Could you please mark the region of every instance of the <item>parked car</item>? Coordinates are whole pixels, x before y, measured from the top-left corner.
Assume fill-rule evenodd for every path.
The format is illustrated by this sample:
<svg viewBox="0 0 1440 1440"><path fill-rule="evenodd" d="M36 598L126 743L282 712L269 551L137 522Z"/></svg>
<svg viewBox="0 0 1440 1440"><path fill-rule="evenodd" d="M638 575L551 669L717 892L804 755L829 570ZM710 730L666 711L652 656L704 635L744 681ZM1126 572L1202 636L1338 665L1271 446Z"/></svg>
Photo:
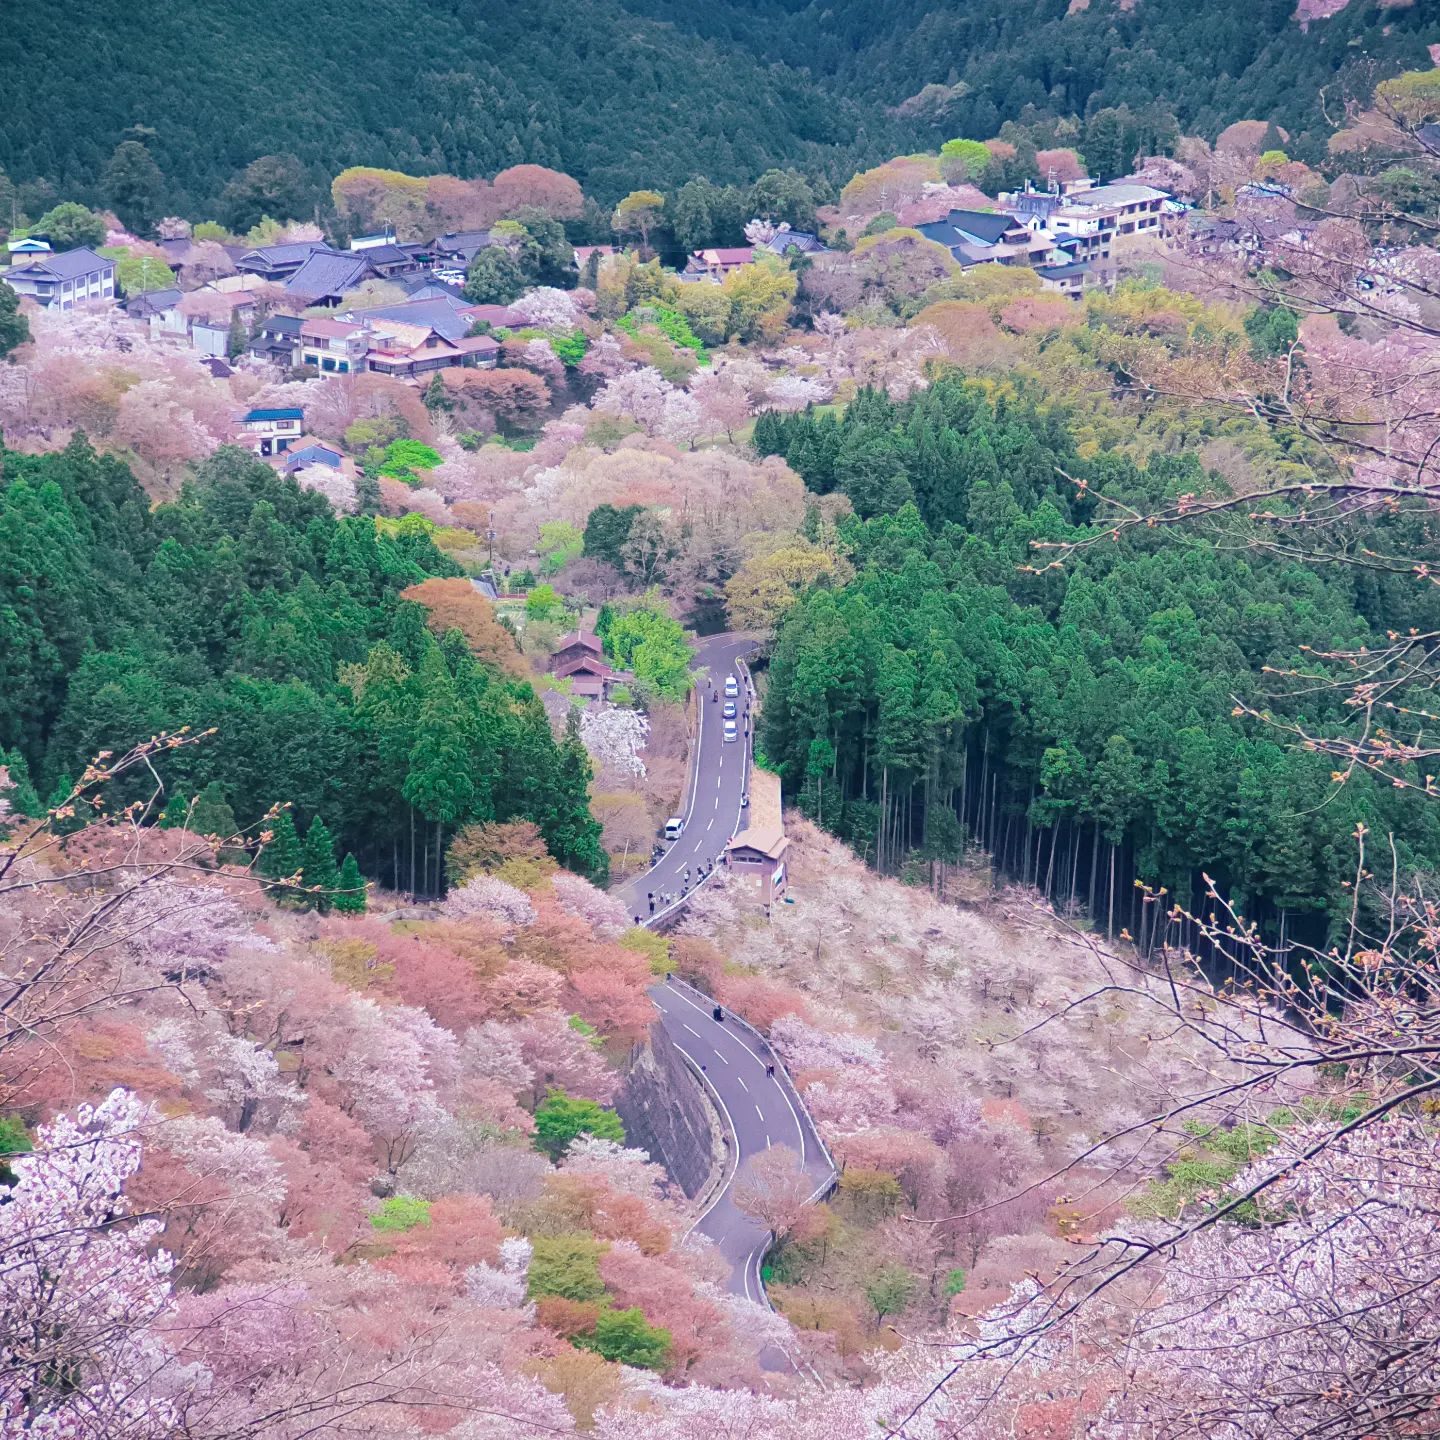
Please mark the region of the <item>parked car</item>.
<svg viewBox="0 0 1440 1440"><path fill-rule="evenodd" d="M733 698L738 697L739 691L738 680L734 674L728 674L725 680L724 690L727 698Z"/></svg>
<svg viewBox="0 0 1440 1440"><path fill-rule="evenodd" d="M737 718L737 705L735 701L731 700L727 700L723 707L723 719L732 720Z"/></svg>
<svg viewBox="0 0 1440 1440"><path fill-rule="evenodd" d="M668 818L663 829L666 840L676 840L682 835L685 827L685 819L681 815Z"/></svg>
<svg viewBox="0 0 1440 1440"><path fill-rule="evenodd" d="M726 720L724 726L724 742L734 742L738 740L738 730L736 720Z"/></svg>

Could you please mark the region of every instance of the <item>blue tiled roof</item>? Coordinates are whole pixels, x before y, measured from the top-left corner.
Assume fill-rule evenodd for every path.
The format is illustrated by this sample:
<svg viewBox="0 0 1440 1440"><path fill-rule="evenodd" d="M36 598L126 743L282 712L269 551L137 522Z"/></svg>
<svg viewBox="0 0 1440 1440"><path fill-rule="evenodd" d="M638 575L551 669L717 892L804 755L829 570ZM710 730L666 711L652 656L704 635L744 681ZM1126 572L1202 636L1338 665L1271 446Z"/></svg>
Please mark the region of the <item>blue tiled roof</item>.
<svg viewBox="0 0 1440 1440"><path fill-rule="evenodd" d="M342 456L329 446L317 443L291 449L287 454L287 462L290 469L298 469L310 464L318 464L331 468L341 468Z"/></svg>
<svg viewBox="0 0 1440 1440"><path fill-rule="evenodd" d="M304 412L302 407L293 408L255 409L246 413L245 421L269 421L293 419L298 420L303 420Z"/></svg>

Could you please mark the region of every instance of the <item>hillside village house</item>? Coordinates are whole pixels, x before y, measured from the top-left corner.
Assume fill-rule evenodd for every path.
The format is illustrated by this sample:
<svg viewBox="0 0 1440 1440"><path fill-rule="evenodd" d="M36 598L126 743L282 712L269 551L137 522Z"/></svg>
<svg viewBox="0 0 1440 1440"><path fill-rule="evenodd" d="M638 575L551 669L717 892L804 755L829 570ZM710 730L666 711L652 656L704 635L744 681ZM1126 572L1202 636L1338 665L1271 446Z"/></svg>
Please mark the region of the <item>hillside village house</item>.
<svg viewBox="0 0 1440 1440"><path fill-rule="evenodd" d="M388 318L377 311L348 317L303 320L300 330L299 363L326 374L348 374L369 371L407 380L417 380L440 370L454 367L489 368L498 362L499 344L489 336L446 335L430 324L411 324ZM405 306L388 307L393 312L406 310Z"/></svg>
<svg viewBox="0 0 1440 1440"><path fill-rule="evenodd" d="M943 219L914 227L926 238L944 246L963 268L994 262L1013 267L1031 268L1047 260L1054 248L1054 239L1042 231L1033 230L1021 219L1009 213L953 209Z"/></svg>
<svg viewBox="0 0 1440 1440"><path fill-rule="evenodd" d="M740 247L713 247L693 252L680 278L686 281L706 280L719 282L728 274L754 262L755 247L744 246Z"/></svg>
<svg viewBox="0 0 1440 1440"><path fill-rule="evenodd" d="M1067 208L1089 209L1113 220L1114 233L1119 236L1159 232L1161 227L1165 204L1170 198L1167 192L1144 184L1128 181L1119 181L1076 192L1067 198Z"/></svg>
<svg viewBox="0 0 1440 1440"><path fill-rule="evenodd" d="M465 270L480 250L489 247L492 241L490 232L487 228L454 232L448 232L436 237L427 248L439 268L454 268Z"/></svg>
<svg viewBox="0 0 1440 1440"><path fill-rule="evenodd" d="M6 246L10 265L18 265L36 256L50 256L53 252L49 240L42 236L30 236L8 241Z"/></svg>
<svg viewBox="0 0 1440 1440"><path fill-rule="evenodd" d="M500 346L491 336L462 337L452 340L425 326L413 326L388 321L377 323L366 359L370 371L406 380L420 380L440 370L457 367L474 368L491 368L497 364Z"/></svg>
<svg viewBox="0 0 1440 1440"><path fill-rule="evenodd" d="M287 408L259 408L248 411L241 419L233 437L235 443L264 458L284 453L303 436L304 414L303 407Z"/></svg>
<svg viewBox="0 0 1440 1440"><path fill-rule="evenodd" d="M301 317L276 313L261 321L247 348L249 353L259 359L266 360L281 369L288 370L299 363L300 335L304 322Z"/></svg>
<svg viewBox="0 0 1440 1440"><path fill-rule="evenodd" d="M312 367L323 374L344 374L357 373L365 369L365 358L369 345L369 335L364 325L340 320L322 319L304 319L299 328L299 365Z"/></svg>
<svg viewBox="0 0 1440 1440"><path fill-rule="evenodd" d="M344 454L339 445L310 436L302 436L292 442L287 450L276 456L270 457L272 465L285 474L292 475L311 467L319 466L345 476L353 481L361 473L354 460Z"/></svg>
<svg viewBox="0 0 1440 1440"><path fill-rule="evenodd" d="M255 275L266 281L282 282L292 277L316 250L334 254L344 253L331 251L320 241L300 241L259 247L245 252L235 260L237 271Z"/></svg>
<svg viewBox="0 0 1440 1440"><path fill-rule="evenodd" d="M749 806L745 814L746 828L737 833L726 845L724 860L727 869L744 891L752 893L768 910L787 890L787 855L790 843L783 830L780 776L755 766L750 775Z"/></svg>
<svg viewBox="0 0 1440 1440"><path fill-rule="evenodd" d="M614 686L627 683L634 677L627 672L616 671L603 659L603 643L592 632L576 631L562 636L550 658L549 671L555 678L569 681L571 700L609 699Z"/></svg>
<svg viewBox="0 0 1440 1440"><path fill-rule="evenodd" d="M369 280L380 278L378 271L371 263L367 253L353 254L320 249L313 252L285 282L286 294L294 301L307 306L339 306L346 294Z"/></svg>
<svg viewBox="0 0 1440 1440"><path fill-rule="evenodd" d="M207 288L183 294L171 291L156 293L176 295L171 303L151 309L147 317L151 338L155 340L171 340L186 344L203 355L213 357L227 356L232 324L237 317L247 334L256 314L256 300L247 291L229 293Z"/></svg>
<svg viewBox="0 0 1440 1440"><path fill-rule="evenodd" d="M115 278L115 262L83 247L59 253L31 252L19 266L13 264L3 274L4 280L22 297L32 299L45 309L68 310L80 304L99 302L113 303L116 297Z"/></svg>

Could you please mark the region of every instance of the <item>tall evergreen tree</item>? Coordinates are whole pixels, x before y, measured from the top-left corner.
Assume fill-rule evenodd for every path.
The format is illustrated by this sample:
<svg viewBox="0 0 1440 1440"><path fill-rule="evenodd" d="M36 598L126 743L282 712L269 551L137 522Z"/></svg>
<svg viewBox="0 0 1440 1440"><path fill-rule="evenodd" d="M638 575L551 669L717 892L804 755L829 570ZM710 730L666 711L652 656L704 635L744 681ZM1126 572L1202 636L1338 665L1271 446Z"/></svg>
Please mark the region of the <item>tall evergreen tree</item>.
<svg viewBox="0 0 1440 1440"><path fill-rule="evenodd" d="M101 178L103 193L127 229L142 237L149 235L162 213L163 175L145 144L139 138L125 139L116 147Z"/></svg>
<svg viewBox="0 0 1440 1440"><path fill-rule="evenodd" d="M30 339L30 331L27 317L20 310L19 297L14 288L0 280L0 361L16 348Z"/></svg>
<svg viewBox="0 0 1440 1440"><path fill-rule="evenodd" d="M333 907L336 911L345 914L363 914L367 907L367 896L364 878L353 852L347 852L339 871Z"/></svg>
<svg viewBox="0 0 1440 1440"><path fill-rule="evenodd" d="M470 776L466 717L441 650L432 640L418 676L421 701L403 794L411 806L433 825L434 848L429 857L434 868L435 888L439 890L444 827L463 817L474 796L474 786ZM411 861L413 889L414 855ZM428 885L428 878L422 876L422 883Z"/></svg>
<svg viewBox="0 0 1440 1440"><path fill-rule="evenodd" d="M328 912L332 904L332 896L339 883L339 872L336 861L333 837L323 818L317 815L312 820L307 830L301 852L304 886L310 891L309 902L323 913Z"/></svg>
<svg viewBox="0 0 1440 1440"><path fill-rule="evenodd" d="M291 811L283 809L271 825L272 836L262 849L259 866L261 874L273 880L287 879L303 868L305 856Z"/></svg>

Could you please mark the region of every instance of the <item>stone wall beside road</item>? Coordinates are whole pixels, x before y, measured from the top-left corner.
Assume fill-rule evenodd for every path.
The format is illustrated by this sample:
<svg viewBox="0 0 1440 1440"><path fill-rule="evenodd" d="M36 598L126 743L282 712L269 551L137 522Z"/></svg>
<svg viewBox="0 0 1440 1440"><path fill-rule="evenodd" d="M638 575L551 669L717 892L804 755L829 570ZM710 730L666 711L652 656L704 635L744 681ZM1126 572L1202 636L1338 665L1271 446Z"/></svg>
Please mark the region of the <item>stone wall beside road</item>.
<svg viewBox="0 0 1440 1440"><path fill-rule="evenodd" d="M663 1027L656 1023L630 1067L615 1106L624 1125L628 1144L646 1150L654 1161L661 1163L689 1198L699 1195L709 1182L721 1142L712 1123L712 1111L700 1087Z"/></svg>

